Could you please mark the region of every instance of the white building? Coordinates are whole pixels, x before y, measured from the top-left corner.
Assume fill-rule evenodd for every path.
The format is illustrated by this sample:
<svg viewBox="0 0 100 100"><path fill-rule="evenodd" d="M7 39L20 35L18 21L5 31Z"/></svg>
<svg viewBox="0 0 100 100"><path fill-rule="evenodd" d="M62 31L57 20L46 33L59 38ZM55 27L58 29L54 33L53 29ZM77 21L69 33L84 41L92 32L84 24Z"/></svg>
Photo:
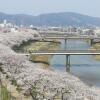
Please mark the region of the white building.
<svg viewBox="0 0 100 100"><path fill-rule="evenodd" d="M15 28L10 28L10 31L13 32L17 32L19 31Z"/></svg>
<svg viewBox="0 0 100 100"><path fill-rule="evenodd" d="M100 29L96 29L95 31L94 29L94 33L98 36L100 36Z"/></svg>

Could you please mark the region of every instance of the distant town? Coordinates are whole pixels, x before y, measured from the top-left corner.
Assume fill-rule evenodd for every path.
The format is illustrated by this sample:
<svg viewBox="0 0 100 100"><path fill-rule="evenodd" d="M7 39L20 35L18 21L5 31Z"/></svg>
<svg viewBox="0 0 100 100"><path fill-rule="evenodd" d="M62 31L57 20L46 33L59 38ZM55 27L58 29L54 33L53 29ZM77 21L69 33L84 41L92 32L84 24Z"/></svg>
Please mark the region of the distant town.
<svg viewBox="0 0 100 100"><path fill-rule="evenodd" d="M84 27L76 27L70 26L62 27L44 26L46 27L42 26L38 26L30 25L26 27L27 26L22 25L18 26L19 25L15 25L11 23L7 23L9 22L5 19L1 24L0 22L0 32L5 33L14 32L18 32L22 31L27 32L29 30L44 31L48 31L52 32L50 31L59 32L65 32L66 34L69 33L67 34L73 33L71 32L77 33L81 35L85 35L84 36L86 35L91 36L92 35L96 36L100 36L100 27L86 27L88 28Z"/></svg>

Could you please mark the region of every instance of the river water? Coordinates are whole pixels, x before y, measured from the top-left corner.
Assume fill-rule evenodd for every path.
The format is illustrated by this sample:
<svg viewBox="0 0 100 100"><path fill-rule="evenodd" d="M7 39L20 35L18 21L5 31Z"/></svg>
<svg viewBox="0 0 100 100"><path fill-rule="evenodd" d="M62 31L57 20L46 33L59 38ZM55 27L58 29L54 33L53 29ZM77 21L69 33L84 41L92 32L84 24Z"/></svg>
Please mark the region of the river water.
<svg viewBox="0 0 100 100"><path fill-rule="evenodd" d="M83 81L88 84L92 86L93 85L99 87L100 87L100 62L93 59L94 58L90 55L71 55L70 57L71 65L70 69L70 73L76 75L78 77ZM55 55L50 61L50 66L52 66L52 69L55 71L65 72L66 70L66 64L64 63L66 63L65 59L66 61L66 56L62 55ZM79 40L68 40L67 42L66 49L77 50L86 50L90 48L90 46L88 42ZM61 41L61 43L60 47L63 51L65 47L65 45L64 41Z"/></svg>

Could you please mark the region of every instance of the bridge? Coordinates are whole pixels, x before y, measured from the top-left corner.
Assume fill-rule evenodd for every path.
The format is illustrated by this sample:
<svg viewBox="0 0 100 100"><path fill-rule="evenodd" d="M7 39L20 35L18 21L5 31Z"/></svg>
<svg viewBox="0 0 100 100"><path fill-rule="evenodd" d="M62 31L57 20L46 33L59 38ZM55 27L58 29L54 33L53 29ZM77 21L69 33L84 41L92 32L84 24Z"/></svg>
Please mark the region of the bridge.
<svg viewBox="0 0 100 100"><path fill-rule="evenodd" d="M86 36L86 37L89 36L88 37L92 36L93 37L97 37L97 35L96 34L92 35L94 34L89 35L83 34L85 35L83 35L78 32L65 32L61 31L63 32L59 31L38 31L41 37L61 37L59 36L64 37L65 36L69 37L76 36L80 36L78 37L83 36L81 37Z"/></svg>
<svg viewBox="0 0 100 100"><path fill-rule="evenodd" d="M70 33L66 32L68 33L64 32L50 32L52 33L45 32L43 33L39 32L39 33L42 38L45 37L62 37L67 36L65 37L69 36L71 36L69 37L80 35L77 33Z"/></svg>
<svg viewBox="0 0 100 100"><path fill-rule="evenodd" d="M49 39L52 39L50 40L49 41L53 42L51 41L54 39L58 40L56 39L60 40L61 39L65 40L65 46L67 42L67 40L71 39L69 40L75 40L80 39L87 40L91 41L89 42L91 46L92 45L95 43L96 43L100 42L100 36L99 38L96 34L94 35L81 35L78 31L76 32L71 32L61 31L57 31L43 30L39 30L41 31L37 31L39 32L39 36L41 37L41 40L46 41Z"/></svg>
<svg viewBox="0 0 100 100"><path fill-rule="evenodd" d="M49 51L45 50L47 51L43 50L44 51L39 50L37 51L35 51L31 53L25 54L21 54L24 55L28 56L31 55L100 55L100 50L47 50Z"/></svg>
<svg viewBox="0 0 100 100"><path fill-rule="evenodd" d="M84 36L75 36L77 37L73 36L75 37L63 36L54 36L46 37L46 36L42 38L47 39L100 39L100 37L96 37L86 36L88 37Z"/></svg>
<svg viewBox="0 0 100 100"><path fill-rule="evenodd" d="M66 57L66 71L69 71L70 67L70 55L100 55L100 50L51 50L47 51L43 50L44 51L35 51L31 53L25 54L20 54L26 56L34 55L32 56L37 55L37 56L40 55L65 55Z"/></svg>
<svg viewBox="0 0 100 100"><path fill-rule="evenodd" d="M78 34L78 32L71 32L59 31L51 31L48 30L44 31L38 31L39 33L43 35L46 34Z"/></svg>
<svg viewBox="0 0 100 100"><path fill-rule="evenodd" d="M43 31L39 33L41 38L43 39L41 40L45 40L44 41L49 39L53 40L51 39L61 39L65 40L65 46L67 42L67 40L71 39L70 40L84 39L82 40L90 40L90 45L92 45L96 42L100 42L100 37L98 37L94 35L88 36L90 35L87 35L83 36L85 35L79 35L78 32L60 32L56 31L58 32L54 31ZM43 34L43 32L44 32L44 33ZM95 40L97 41L94 41Z"/></svg>

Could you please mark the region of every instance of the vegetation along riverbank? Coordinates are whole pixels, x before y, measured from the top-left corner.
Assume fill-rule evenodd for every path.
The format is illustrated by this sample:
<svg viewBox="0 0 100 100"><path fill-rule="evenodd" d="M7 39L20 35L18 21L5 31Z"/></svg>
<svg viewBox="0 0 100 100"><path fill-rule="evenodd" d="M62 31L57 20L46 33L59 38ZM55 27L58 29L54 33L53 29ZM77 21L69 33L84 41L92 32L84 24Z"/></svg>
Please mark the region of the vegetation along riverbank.
<svg viewBox="0 0 100 100"><path fill-rule="evenodd" d="M17 47L16 45L13 49L17 52L31 53L35 51L42 50L55 50L59 49L60 45L60 42L56 40L55 40L51 42L45 41L47 42L41 41L28 41L28 43L24 43L21 45ZM40 65L44 68L48 68L50 60L52 57L51 55L36 55L38 56L32 55L30 54L29 60L35 63L41 64Z"/></svg>
<svg viewBox="0 0 100 100"><path fill-rule="evenodd" d="M66 72L67 73L58 72L54 72L51 70L47 70L40 68L41 66L37 64L30 61L29 60L27 56L22 55L19 53L15 52L12 48L16 45L18 46L22 44L24 40L26 42L30 40L35 40L34 35L35 33L39 34L35 31L34 31L30 33L19 32L21 33L1 33L0 36L0 63L2 64L0 74L0 78L1 82L5 79L9 79L10 82L14 84L10 87L13 89L13 86L17 86L16 91L18 87L19 89L21 94L27 96L27 97L31 96L31 98L26 100L57 100L79 100L77 99L84 100L100 100L100 89L95 87L91 87L82 82L80 79ZM26 99L17 99L20 100L24 100ZM4 77L5 76L7 77Z"/></svg>
<svg viewBox="0 0 100 100"><path fill-rule="evenodd" d="M100 50L100 43L97 43L93 45L90 49L93 50ZM96 55L92 57L96 60L99 61L100 61L100 55Z"/></svg>

